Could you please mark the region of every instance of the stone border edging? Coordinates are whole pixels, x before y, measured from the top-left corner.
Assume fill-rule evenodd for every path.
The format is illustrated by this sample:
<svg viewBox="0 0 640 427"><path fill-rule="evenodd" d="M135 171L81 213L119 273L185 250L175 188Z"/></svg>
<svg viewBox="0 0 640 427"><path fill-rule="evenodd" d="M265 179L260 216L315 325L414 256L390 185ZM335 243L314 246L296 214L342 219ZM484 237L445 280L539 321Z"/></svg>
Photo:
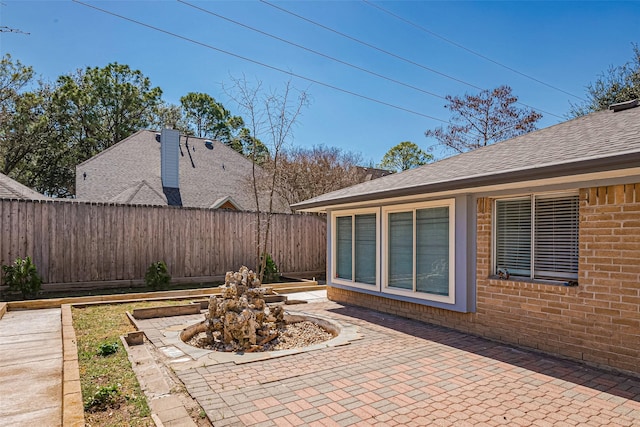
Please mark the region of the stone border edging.
<svg viewBox="0 0 640 427"><path fill-rule="evenodd" d="M134 309L132 314L135 319L146 319L160 317L167 317L201 313L201 303L190 303L192 304L168 306L140 308Z"/></svg>
<svg viewBox="0 0 640 427"><path fill-rule="evenodd" d="M76 337L72 322L71 304L63 304L61 308L62 334L63 349L62 414L62 425L66 427L71 426L76 426L81 427L85 425L84 412L80 380Z"/></svg>
<svg viewBox="0 0 640 427"><path fill-rule="evenodd" d="M65 304L76 305L98 303L106 304L111 303L122 303L143 300L186 299L207 298L213 294L219 294L221 289L217 288L204 288L183 290L120 294L57 298L34 300L12 301L6 302L8 310L23 309L31 309L58 308ZM304 292L315 290L322 290L326 289L326 285L321 285L313 281L303 281L299 282L295 282L272 284L265 285L280 293Z"/></svg>

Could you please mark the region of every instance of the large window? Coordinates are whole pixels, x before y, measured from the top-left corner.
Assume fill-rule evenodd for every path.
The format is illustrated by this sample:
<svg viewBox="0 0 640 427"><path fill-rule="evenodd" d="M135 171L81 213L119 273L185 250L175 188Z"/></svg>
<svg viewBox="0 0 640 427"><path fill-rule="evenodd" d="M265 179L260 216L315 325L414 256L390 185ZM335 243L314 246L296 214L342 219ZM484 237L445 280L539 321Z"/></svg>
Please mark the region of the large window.
<svg viewBox="0 0 640 427"><path fill-rule="evenodd" d="M455 299L454 290L454 205L453 200L423 203L418 205L406 205L383 208L384 234L385 238L384 249L384 292L392 293L445 302L453 303Z"/></svg>
<svg viewBox="0 0 640 427"><path fill-rule="evenodd" d="M377 275L378 265L377 261L378 247L378 209L373 210L369 209L345 213L334 213L334 240L333 275L335 281L358 285L364 285L369 288L373 288L378 284Z"/></svg>
<svg viewBox="0 0 640 427"><path fill-rule="evenodd" d="M532 278L558 280L576 279L578 275L578 241L579 201L577 195L537 195L511 199L497 200L495 206L495 272L506 269L512 275Z"/></svg>

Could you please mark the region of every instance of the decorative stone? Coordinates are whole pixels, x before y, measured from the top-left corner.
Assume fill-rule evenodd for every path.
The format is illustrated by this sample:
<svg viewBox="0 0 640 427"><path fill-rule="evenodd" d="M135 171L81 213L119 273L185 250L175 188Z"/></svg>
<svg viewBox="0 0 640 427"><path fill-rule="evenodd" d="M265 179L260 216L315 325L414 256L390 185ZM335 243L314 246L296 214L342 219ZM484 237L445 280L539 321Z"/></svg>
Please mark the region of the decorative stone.
<svg viewBox="0 0 640 427"><path fill-rule="evenodd" d="M282 306L269 307L264 300L264 296L273 294L272 288L262 287L259 279L256 274L243 265L238 272L226 272L225 279L221 297L211 296L209 302L209 308L205 318L206 335L210 345L221 341L227 351L255 351L260 346L277 337L279 328L284 326L284 311Z"/></svg>

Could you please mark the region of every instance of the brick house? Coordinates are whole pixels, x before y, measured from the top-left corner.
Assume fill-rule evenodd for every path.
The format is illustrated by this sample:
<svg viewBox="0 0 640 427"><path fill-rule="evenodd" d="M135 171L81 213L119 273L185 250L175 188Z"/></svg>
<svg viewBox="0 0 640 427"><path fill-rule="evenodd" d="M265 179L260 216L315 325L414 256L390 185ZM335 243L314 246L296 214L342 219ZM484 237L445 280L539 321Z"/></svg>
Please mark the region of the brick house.
<svg viewBox="0 0 640 427"><path fill-rule="evenodd" d="M316 197L292 206L296 210L327 213L327 283L330 300L365 306L557 355L640 374L640 109L634 101L505 141L417 168Z"/></svg>

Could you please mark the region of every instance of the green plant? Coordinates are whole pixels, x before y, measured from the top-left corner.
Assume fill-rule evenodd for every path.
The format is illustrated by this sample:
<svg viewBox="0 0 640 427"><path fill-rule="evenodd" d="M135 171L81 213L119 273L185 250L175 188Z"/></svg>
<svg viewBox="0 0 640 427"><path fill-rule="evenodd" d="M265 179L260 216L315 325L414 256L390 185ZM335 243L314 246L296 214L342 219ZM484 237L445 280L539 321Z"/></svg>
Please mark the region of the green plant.
<svg viewBox="0 0 640 427"><path fill-rule="evenodd" d="M35 297L39 291L42 283L42 278L37 272L36 267L29 256L25 258L17 258L12 265L3 265L2 268L4 274L3 281L8 287L10 291L17 291L21 292L23 299Z"/></svg>
<svg viewBox="0 0 640 427"><path fill-rule="evenodd" d="M111 385L107 386L100 386L91 398L87 399L84 404L84 410L96 410L115 404L119 393L119 389L118 385Z"/></svg>
<svg viewBox="0 0 640 427"><path fill-rule="evenodd" d="M112 343L103 343L98 347L97 354L100 356L107 356L113 354L117 352L119 348L118 344L116 342Z"/></svg>
<svg viewBox="0 0 640 427"><path fill-rule="evenodd" d="M154 262L149 266L145 275L145 284L153 289L155 289L169 285L171 278L170 274L168 273L167 264L163 261Z"/></svg>
<svg viewBox="0 0 640 427"><path fill-rule="evenodd" d="M280 275L278 268L274 261L269 253L264 253L262 257L264 257L264 265L263 276L262 283L271 283L275 282L279 279Z"/></svg>

